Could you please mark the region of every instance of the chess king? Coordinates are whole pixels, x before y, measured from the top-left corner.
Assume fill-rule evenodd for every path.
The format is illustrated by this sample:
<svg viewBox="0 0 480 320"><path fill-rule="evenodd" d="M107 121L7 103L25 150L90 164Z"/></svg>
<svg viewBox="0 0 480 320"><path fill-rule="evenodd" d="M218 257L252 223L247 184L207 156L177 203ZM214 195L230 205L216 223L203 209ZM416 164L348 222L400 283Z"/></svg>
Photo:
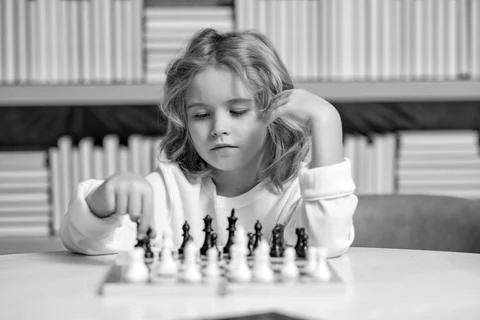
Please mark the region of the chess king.
<svg viewBox="0 0 480 320"><path fill-rule="evenodd" d="M281 255L283 246L295 246L298 241L296 231L300 226L305 228L309 245L325 247L328 258L345 253L353 241L354 231L352 220L357 204L350 160L343 156L341 117L335 107L324 99L308 91L295 88L287 69L269 39L261 33L250 31L220 33L212 29L204 29L195 33L183 51L171 63L167 71L159 110L166 121L166 133L162 140L155 169L145 177L132 173L116 173L103 180L91 179L80 183L63 218L60 233L63 242L70 251L91 255L114 253L135 248L136 238L144 239L150 227L152 239L160 239L163 233L171 234L175 249L191 241L203 252L214 243L224 251L231 246L232 231L227 224L231 209L235 208L236 225L251 229L259 220L264 231L262 236L269 241L275 239L272 254ZM201 220L208 213L208 223L216 233ZM210 234L207 238L202 237L202 229ZM284 227L271 234L278 224ZM189 239L181 237L186 231ZM186 220L189 228L183 228Z"/></svg>

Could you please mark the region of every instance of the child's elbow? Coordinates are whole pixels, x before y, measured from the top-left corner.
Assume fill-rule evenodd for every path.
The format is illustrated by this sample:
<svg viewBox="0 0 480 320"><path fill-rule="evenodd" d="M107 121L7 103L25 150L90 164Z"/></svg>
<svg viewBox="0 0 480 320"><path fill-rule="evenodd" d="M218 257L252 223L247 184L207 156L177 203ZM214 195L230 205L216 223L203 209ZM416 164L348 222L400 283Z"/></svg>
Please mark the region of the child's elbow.
<svg viewBox="0 0 480 320"><path fill-rule="evenodd" d="M348 250L351 246L354 240L355 234L355 232L353 224L352 224L347 236L342 238L334 239L327 247L327 256L328 258L332 258L339 257L348 252Z"/></svg>

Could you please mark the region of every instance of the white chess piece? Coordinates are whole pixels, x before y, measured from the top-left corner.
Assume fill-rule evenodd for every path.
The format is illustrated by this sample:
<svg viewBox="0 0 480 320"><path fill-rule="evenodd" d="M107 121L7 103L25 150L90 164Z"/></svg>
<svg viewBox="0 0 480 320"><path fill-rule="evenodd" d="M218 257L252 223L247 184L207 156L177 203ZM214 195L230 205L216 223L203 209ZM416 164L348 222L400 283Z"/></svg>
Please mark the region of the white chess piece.
<svg viewBox="0 0 480 320"><path fill-rule="evenodd" d="M130 252L130 261L125 274L125 278L128 282L137 283L144 283L148 281L149 277L149 270L144 261L144 249L140 247L136 247L133 251Z"/></svg>
<svg viewBox="0 0 480 320"><path fill-rule="evenodd" d="M207 281L215 280L219 278L221 273L220 270L218 260L218 252L216 248L211 248L207 250L207 264L204 270L204 276Z"/></svg>
<svg viewBox="0 0 480 320"><path fill-rule="evenodd" d="M312 274L316 268L317 262L317 248L310 246L312 247L308 247L307 252L307 262L304 268L304 272L308 275L312 275Z"/></svg>
<svg viewBox="0 0 480 320"><path fill-rule="evenodd" d="M247 256L248 252L247 245L247 238L245 230L242 226L238 226L235 234L234 243L231 248L231 259L228 270L229 270L228 276L232 281L239 282L249 282L251 279L251 273L250 269L248 265Z"/></svg>
<svg viewBox="0 0 480 320"><path fill-rule="evenodd" d="M201 281L202 277L199 264L198 264L196 254L197 256L197 250L195 245L191 240L185 245L184 252L184 260L181 278L183 281L191 283L197 283Z"/></svg>
<svg viewBox="0 0 480 320"><path fill-rule="evenodd" d="M299 275L299 271L295 261L296 253L294 248L292 247L286 247L284 253L284 259L282 267L280 272L282 280L285 281L291 281L297 279Z"/></svg>
<svg viewBox="0 0 480 320"><path fill-rule="evenodd" d="M327 263L327 252L325 248L317 248L317 264L312 276L315 280L322 282L326 282L330 280L332 275Z"/></svg>
<svg viewBox="0 0 480 320"><path fill-rule="evenodd" d="M271 266L269 253L270 249L268 243L263 239L259 244L257 248L254 253L254 264L252 272L253 276L253 281L263 283L270 283L274 282L274 273Z"/></svg>
<svg viewBox="0 0 480 320"><path fill-rule="evenodd" d="M176 275L178 272L178 262L174 259L172 250L173 246L173 242L170 235L165 233L163 239L162 243L163 243L160 253L159 257L159 261L155 268L155 274L162 277L170 277Z"/></svg>

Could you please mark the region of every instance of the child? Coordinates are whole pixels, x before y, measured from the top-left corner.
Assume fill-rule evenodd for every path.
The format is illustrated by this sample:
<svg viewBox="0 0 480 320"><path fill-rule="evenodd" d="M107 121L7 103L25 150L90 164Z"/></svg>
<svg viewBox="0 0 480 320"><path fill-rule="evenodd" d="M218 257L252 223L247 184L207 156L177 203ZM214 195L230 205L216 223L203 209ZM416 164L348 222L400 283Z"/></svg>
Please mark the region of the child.
<svg viewBox="0 0 480 320"><path fill-rule="evenodd" d="M295 228L305 227L309 236L309 244L326 248L330 257L340 255L348 249L354 238L352 219L357 204L349 160L343 158L341 119L335 108L325 100L307 91L295 89L288 73L269 40L262 35L251 31L243 32L219 33L212 29L204 29L194 36L181 56L170 65L167 74L161 108L168 120L168 131L161 144L162 152L156 170L145 178L129 173L116 174L103 181L91 180L81 183L62 222L61 237L66 247L72 251L87 254L105 254L133 248L137 237L144 237L148 228L152 228L154 237L170 232L177 248L181 245L182 224L188 220L193 239L198 248L202 245L203 217L207 214L213 217L213 226L218 235L217 243L221 248L227 241L227 218L234 207L238 223L251 232L257 219L263 224L263 235L269 238L276 223L284 224L285 244L294 245L296 241ZM311 135L311 161L307 166L303 161L309 149L309 135ZM138 231L133 221L139 221Z"/></svg>

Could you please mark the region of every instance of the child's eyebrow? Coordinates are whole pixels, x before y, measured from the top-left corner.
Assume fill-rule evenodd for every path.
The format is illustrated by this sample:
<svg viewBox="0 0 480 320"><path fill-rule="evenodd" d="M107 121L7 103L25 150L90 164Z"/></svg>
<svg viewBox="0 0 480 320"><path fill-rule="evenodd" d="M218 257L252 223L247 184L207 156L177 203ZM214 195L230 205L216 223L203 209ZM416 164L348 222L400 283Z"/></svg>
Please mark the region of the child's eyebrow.
<svg viewBox="0 0 480 320"><path fill-rule="evenodd" d="M226 101L226 102L227 105L231 105L241 103L249 103L253 102L253 99L251 98L234 98ZM187 109L189 109L195 107L209 107L209 105L205 103L201 102L194 102L192 103L187 105Z"/></svg>

